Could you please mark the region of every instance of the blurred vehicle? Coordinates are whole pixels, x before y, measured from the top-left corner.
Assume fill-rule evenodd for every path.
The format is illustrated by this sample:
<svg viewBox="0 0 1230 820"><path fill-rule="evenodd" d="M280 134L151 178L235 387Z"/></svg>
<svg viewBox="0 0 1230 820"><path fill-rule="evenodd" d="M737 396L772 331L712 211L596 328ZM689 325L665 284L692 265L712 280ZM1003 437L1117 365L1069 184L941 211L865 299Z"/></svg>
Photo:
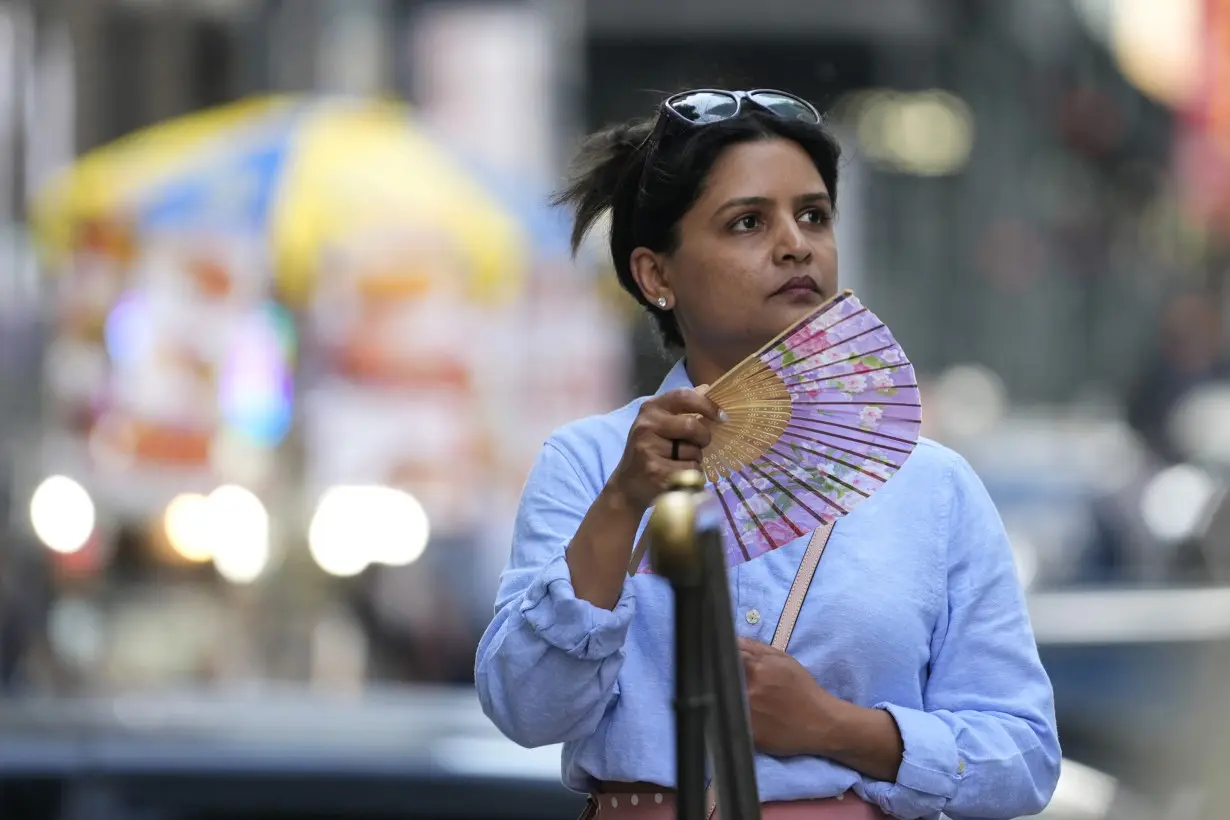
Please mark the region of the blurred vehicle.
<svg viewBox="0 0 1230 820"><path fill-rule="evenodd" d="M254 693L137 695L113 699L8 703L0 712L0 816L36 820L212 820L216 818L544 818L576 818L584 799L559 785L559 747L527 751L503 739L483 716L472 693L457 690L369 691L360 702L315 695L305 691L272 689Z"/></svg>

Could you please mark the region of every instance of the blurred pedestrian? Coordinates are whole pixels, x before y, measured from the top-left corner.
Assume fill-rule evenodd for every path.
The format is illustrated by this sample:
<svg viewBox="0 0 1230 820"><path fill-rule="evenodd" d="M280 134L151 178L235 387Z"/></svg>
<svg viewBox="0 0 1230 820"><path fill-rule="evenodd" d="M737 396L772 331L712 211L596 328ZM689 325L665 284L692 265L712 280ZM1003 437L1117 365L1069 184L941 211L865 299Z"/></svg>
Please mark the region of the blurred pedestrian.
<svg viewBox="0 0 1230 820"><path fill-rule="evenodd" d="M1169 433L1172 412L1193 390L1216 381L1230 382L1230 351L1226 351L1222 317L1218 304L1203 294L1185 293L1173 298L1164 310L1159 335L1153 355L1147 360L1129 394L1127 402L1128 420L1160 458L1173 462L1183 460L1183 454Z"/></svg>

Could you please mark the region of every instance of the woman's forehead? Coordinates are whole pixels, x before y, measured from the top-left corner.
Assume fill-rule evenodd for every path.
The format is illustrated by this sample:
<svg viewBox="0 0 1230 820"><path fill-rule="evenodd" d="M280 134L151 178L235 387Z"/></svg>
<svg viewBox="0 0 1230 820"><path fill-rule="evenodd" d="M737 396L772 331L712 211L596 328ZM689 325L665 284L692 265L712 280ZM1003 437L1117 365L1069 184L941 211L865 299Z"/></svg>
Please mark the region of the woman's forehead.
<svg viewBox="0 0 1230 820"><path fill-rule="evenodd" d="M710 171L701 200L725 200L738 197L758 197L773 200L794 200L803 196L827 192L827 188L812 158L798 143L783 138L734 144L723 151Z"/></svg>

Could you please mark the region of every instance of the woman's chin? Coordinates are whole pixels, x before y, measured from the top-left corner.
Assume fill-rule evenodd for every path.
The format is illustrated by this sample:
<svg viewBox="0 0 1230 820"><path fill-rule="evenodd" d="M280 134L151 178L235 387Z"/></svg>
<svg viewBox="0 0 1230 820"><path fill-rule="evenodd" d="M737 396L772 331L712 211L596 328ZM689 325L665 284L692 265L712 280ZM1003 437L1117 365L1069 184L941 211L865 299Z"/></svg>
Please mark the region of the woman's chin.
<svg viewBox="0 0 1230 820"><path fill-rule="evenodd" d="M773 298L770 303L771 307L772 321L767 323L776 327L775 333L779 332L812 313L828 299L818 292L809 290L805 291L800 290L778 295Z"/></svg>

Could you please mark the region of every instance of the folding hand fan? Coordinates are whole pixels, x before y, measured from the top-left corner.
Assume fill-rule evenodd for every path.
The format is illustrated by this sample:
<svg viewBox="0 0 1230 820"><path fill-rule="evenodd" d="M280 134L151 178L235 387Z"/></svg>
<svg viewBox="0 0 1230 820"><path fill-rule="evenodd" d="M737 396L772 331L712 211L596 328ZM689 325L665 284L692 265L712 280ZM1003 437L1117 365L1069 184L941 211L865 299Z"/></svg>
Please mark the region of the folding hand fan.
<svg viewBox="0 0 1230 820"><path fill-rule="evenodd" d="M847 290L821 306L713 383L708 396L728 414L728 421L714 425L711 445L704 450L702 464L710 491L717 495L729 526L726 541L728 566L745 562L792 541L851 511L880 487L900 468L915 447L920 432L921 404L914 369L887 327ZM648 556L641 554L637 572L649 571Z"/></svg>

